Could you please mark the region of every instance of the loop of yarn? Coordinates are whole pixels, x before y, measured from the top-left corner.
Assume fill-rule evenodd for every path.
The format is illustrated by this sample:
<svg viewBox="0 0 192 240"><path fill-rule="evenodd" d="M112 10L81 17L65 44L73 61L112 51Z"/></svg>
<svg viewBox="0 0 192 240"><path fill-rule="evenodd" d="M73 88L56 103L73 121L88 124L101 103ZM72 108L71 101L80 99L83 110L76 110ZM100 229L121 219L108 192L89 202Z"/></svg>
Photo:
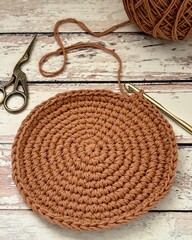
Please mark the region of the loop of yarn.
<svg viewBox="0 0 192 240"><path fill-rule="evenodd" d="M121 68L122 62L119 56L112 50L100 44L89 42L83 43L79 43L69 46L65 47L59 35L59 27L64 24L69 23L74 23L76 24L82 29L86 32L95 37L99 37L104 36L116 30L117 29L127 25L131 22L129 21L125 21L119 24L117 24L102 32L94 32L85 25L84 23L73 18L66 18L68 19L63 19L58 21L55 25L54 30L54 36L56 41L60 47L60 48L52 52L46 54L40 59L39 64L39 70L41 74L45 77L52 77L56 76L64 71L66 66L67 60L67 53L72 50L89 47L96 48L106 52L113 56L118 60L120 67ZM64 55L63 56L63 61L62 65L58 70L54 71L46 71L43 69L43 65L50 57L55 56L60 54ZM120 84L120 77L121 69L118 70L118 81Z"/></svg>
<svg viewBox="0 0 192 240"><path fill-rule="evenodd" d="M60 47L60 48L52 52L46 54L40 59L39 64L39 70L41 74L45 77L53 77L58 75L64 71L66 66L67 60L67 53L73 50L83 48L94 48L99 49L115 57L119 64L119 68L117 72L117 77L118 83L120 90L123 95L127 95L126 94L121 84L121 83L122 61L118 54L113 50L106 47L100 44L91 42L79 43L71 45L66 47L63 43L62 40L59 35L59 27L64 24L69 23L74 23L76 24L82 29L86 32L96 37L100 37L106 35L111 32L115 31L117 29L127 25L131 22L129 21L125 21L119 24L117 24L109 28L102 32L94 32L87 27L84 23L73 18L66 18L68 19L63 19L59 21L55 24L54 31L54 35L55 39ZM60 54L64 55L63 56L63 61L62 65L58 70L54 71L45 71L43 68L44 63L51 57L59 55Z"/></svg>
<svg viewBox="0 0 192 240"><path fill-rule="evenodd" d="M144 32L156 38L166 39L171 40L178 41L190 38L192 37L192 0L162 0L156 1L142 0L138 1L132 0L123 0L124 6L130 20L133 23L140 29Z"/></svg>

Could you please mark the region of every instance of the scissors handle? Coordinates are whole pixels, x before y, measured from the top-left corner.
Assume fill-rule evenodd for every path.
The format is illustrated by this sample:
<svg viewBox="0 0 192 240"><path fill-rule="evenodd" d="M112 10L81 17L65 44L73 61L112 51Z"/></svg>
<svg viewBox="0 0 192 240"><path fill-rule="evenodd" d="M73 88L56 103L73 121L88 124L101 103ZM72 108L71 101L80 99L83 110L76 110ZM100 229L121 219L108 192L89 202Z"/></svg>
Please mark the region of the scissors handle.
<svg viewBox="0 0 192 240"><path fill-rule="evenodd" d="M0 87L0 92L2 96L1 98L0 96L0 105L3 104L4 101L6 97L6 93L4 85L3 87Z"/></svg>
<svg viewBox="0 0 192 240"><path fill-rule="evenodd" d="M12 84L14 83L15 79L14 75L12 75L10 80L5 84L0 87L0 92L2 96L1 98L0 96L0 105L3 104L6 97L7 96L6 89L8 87Z"/></svg>
<svg viewBox="0 0 192 240"><path fill-rule="evenodd" d="M11 113L17 113L23 110L26 106L28 102L28 99L24 92L22 92L18 90L15 90L11 92L6 96L5 97L4 102L4 106L7 111ZM23 104L17 108L12 108L8 106L8 102L9 102L11 98L16 97L14 96L18 96L23 98Z"/></svg>

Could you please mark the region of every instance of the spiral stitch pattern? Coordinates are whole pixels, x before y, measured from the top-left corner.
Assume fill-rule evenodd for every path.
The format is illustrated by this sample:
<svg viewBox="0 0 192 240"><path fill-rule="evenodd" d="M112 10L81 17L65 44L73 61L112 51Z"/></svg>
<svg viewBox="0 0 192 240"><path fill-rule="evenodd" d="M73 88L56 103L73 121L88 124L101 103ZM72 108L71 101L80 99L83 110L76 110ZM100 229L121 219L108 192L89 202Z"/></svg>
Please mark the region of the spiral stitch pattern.
<svg viewBox="0 0 192 240"><path fill-rule="evenodd" d="M29 206L40 215L51 222L67 228L79 230L94 230L110 228L134 219L150 209L169 192L175 173L177 162L177 147L174 134L171 126L155 106L148 102L142 95L142 91L126 97L122 95L105 90L80 90L59 94L38 106L29 114L20 127L14 141L12 152L12 159L13 177L20 192Z"/></svg>

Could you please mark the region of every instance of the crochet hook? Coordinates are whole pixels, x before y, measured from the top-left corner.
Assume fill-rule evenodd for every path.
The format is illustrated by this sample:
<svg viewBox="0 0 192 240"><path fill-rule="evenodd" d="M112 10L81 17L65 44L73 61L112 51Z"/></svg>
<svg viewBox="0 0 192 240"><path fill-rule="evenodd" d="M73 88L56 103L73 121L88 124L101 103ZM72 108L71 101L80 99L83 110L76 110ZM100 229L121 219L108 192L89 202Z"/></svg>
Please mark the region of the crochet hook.
<svg viewBox="0 0 192 240"><path fill-rule="evenodd" d="M181 119L176 116L165 108L159 103L155 100L145 93L143 93L143 96L149 101L153 104L163 112L172 119L184 129L187 131L191 134L192 134L192 126L187 123ZM139 92L139 89L134 86L133 85L128 83L129 84L124 84L124 86L127 92L130 92L130 90L134 92Z"/></svg>

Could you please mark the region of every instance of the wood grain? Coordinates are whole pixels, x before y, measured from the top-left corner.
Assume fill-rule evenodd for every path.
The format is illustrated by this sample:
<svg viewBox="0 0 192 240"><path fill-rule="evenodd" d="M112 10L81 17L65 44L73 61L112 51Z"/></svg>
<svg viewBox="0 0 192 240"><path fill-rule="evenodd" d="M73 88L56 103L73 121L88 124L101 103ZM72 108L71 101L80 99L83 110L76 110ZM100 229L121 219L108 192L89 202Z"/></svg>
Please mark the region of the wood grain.
<svg viewBox="0 0 192 240"><path fill-rule="evenodd" d="M35 33L39 33L29 62L22 67L28 76L30 95L30 100L27 109L21 113L16 115L8 114L0 105L0 240L50 240L54 239L77 240L88 240L92 239L109 240L136 240L162 240L166 239L175 240L191 240L192 234L192 160L192 136L176 125L173 121L169 120L173 126L179 146L179 162L176 176L170 194L155 207L154 211L127 225L109 231L85 233L74 232L49 224L33 213L23 201L11 177L11 144L19 126L28 113L38 104L60 92L78 89L110 89L116 92L119 91L116 81L117 62L110 56L98 50L90 49L83 49L69 54L68 64L65 72L51 80L40 76L38 69L38 63L41 56L48 52L58 48L52 34L54 25L59 19L73 17L84 22L94 31L101 31L113 25L124 21L128 19L123 7L122 0L85 0L78 0L74 1L68 0L23 0L17 1L7 0L0 3L0 84L9 80L14 66L24 52ZM123 72L122 81L127 82L131 81L144 90L168 109L192 125L192 72L191 41L176 43L154 39L142 33L132 25L119 29L115 32L99 39L90 36L73 24L68 24L60 28L63 42L67 45L79 42L93 41L105 45L119 53L123 61ZM59 56L49 60L45 65L45 69L53 70L60 66L63 57ZM175 81L174 85L169 83ZM20 100L16 99L15 104ZM142 84L135 83L142 82Z"/></svg>
<svg viewBox="0 0 192 240"><path fill-rule="evenodd" d="M119 93L119 89L117 84L46 84L42 85L36 84L30 84L29 88L30 94L30 99L28 107L25 111L15 115L11 115L10 113L6 112L2 105L0 107L0 130L1 128L0 141L2 143L10 143L12 142L17 130L20 125L22 121L26 116L36 105L60 92L64 92L72 90L85 89L108 89ZM192 109L190 105L192 94L192 85L154 85L153 86L147 85L135 85L141 88L146 89L147 92L155 99L176 115L184 120L190 124L192 124L192 118L191 120L192 113ZM173 126L177 139L177 143L192 143L192 136L184 130L171 120L169 120ZM16 106L17 101L15 101Z"/></svg>
<svg viewBox="0 0 192 240"><path fill-rule="evenodd" d="M109 230L97 232L80 232L67 230L51 224L45 221L31 211L23 210L25 211L0 211L0 240L24 240L28 239L43 240L50 240L54 239L59 240L73 240L77 239L82 240L98 240L117 240L115 239L124 240L143 240L169 239L178 240L191 240L192 231L192 227L191 223L192 219L192 213L149 213L138 219L133 221L128 224Z"/></svg>
<svg viewBox="0 0 192 240"><path fill-rule="evenodd" d="M100 30L111 26L118 23L128 20L126 13L123 6L122 0L99 0L95 1L89 0L83 1L85 0L77 0L73 1L69 0L56 0L58 1L52 0L47 1L45 0L38 0L40 1L32 0L28 1L28 0L17 1L17 4L13 4L12 0L5 1L0 1L0 23L0 32L51 32L54 25L60 19L72 17L83 21L95 30L101 31ZM77 32L81 31L78 27L70 24L65 27L65 31L70 32ZM130 26L123 29L119 29L119 31L137 31L135 27Z"/></svg>
<svg viewBox="0 0 192 240"><path fill-rule="evenodd" d="M191 163L192 155L192 147L188 147L180 146L179 149L179 162L175 179L170 194L157 205L154 209L157 210L185 210L192 209L192 191L191 193L192 185L192 161ZM1 181L0 188L0 209L28 209L28 206L24 202L21 196L20 196L11 176L11 144L0 144L0 177Z"/></svg>
<svg viewBox="0 0 192 240"><path fill-rule="evenodd" d="M140 34L122 34L110 34L104 37L97 39L86 34L62 34L63 42L68 45L80 42L94 41L105 45L112 49L115 49L122 59L123 63L123 68L122 81L144 81L148 80L153 82L157 81L184 80L191 80L192 76L191 67L192 63L191 50L191 41L176 43L172 43L165 41L153 39ZM43 55L58 48L53 36L51 35L38 35L30 60L22 69L27 73L28 81L32 82L51 81L85 82L98 81L107 82L111 81L115 82L117 78L117 71L118 65L115 59L107 54L95 49L82 49L69 54L68 65L64 72L60 75L56 77L47 79L40 75L38 68L38 62ZM9 80L13 68L24 52L34 35L6 35L0 35L0 59L2 59L0 67L0 80L5 81ZM45 70L51 71L59 68L61 64L62 56L51 58L45 65Z"/></svg>

